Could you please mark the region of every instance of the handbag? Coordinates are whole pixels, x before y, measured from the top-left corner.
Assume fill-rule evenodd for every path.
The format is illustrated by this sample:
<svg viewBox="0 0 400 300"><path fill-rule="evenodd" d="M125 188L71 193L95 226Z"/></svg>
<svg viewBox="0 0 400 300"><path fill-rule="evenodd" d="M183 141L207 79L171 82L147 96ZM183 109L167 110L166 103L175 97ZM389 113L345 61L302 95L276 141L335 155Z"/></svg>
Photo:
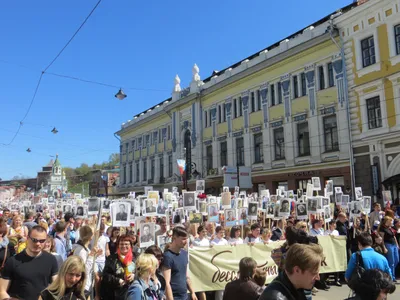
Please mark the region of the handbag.
<svg viewBox="0 0 400 300"><path fill-rule="evenodd" d="M354 270L349 281L348 280L348 285L354 292L354 289L358 282L360 282L362 274L366 271L365 270L362 257L360 251L357 251L356 254L356 265Z"/></svg>

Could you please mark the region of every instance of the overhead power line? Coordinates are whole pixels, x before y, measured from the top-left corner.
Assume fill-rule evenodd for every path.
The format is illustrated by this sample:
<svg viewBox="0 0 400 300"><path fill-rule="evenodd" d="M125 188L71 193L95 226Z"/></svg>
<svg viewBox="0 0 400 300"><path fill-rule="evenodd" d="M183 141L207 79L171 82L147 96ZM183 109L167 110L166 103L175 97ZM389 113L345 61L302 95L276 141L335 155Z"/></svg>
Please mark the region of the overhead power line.
<svg viewBox="0 0 400 300"><path fill-rule="evenodd" d="M79 27L68 41L64 46L53 59L41 73L35 89L31 100L27 110L26 111L23 118L20 121L19 126L15 134L11 140L7 145L11 145L14 141L18 135L23 125L23 121L25 120L29 113L35 100L38 91L42 80L42 78L45 73L55 62L72 41L79 32L83 27L90 17L94 12L101 2L103 0L99 0L85 19Z"/></svg>

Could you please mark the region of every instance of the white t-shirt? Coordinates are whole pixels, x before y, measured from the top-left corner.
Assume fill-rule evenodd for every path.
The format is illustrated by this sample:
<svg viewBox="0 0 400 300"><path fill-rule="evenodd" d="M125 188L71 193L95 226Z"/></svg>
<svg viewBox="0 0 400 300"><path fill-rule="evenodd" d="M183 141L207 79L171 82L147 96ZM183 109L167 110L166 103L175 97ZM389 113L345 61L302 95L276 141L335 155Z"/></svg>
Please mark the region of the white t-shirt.
<svg viewBox="0 0 400 300"><path fill-rule="evenodd" d="M211 245L228 245L228 241L227 240L223 238L219 239L216 237L211 241Z"/></svg>
<svg viewBox="0 0 400 300"><path fill-rule="evenodd" d="M251 238L247 237L246 237L244 241L245 244L250 243L261 243L263 242L261 238L259 237L256 238L252 237Z"/></svg>
<svg viewBox="0 0 400 300"><path fill-rule="evenodd" d="M326 230L324 233L324 235L326 235L339 236L339 232L336 230L330 231L332 230Z"/></svg>
<svg viewBox="0 0 400 300"><path fill-rule="evenodd" d="M106 255L106 246L107 244L110 240L108 236L101 235L98 239L97 247L103 251L101 255L96 258L96 261L97 263L101 263L105 262L106 258L105 253Z"/></svg>
<svg viewBox="0 0 400 300"><path fill-rule="evenodd" d="M230 238L228 241L230 245L237 244L235 245L243 244L243 242L242 238L236 238L238 239L234 238Z"/></svg>
<svg viewBox="0 0 400 300"><path fill-rule="evenodd" d="M89 249L86 249L80 245L76 244L75 243L72 247L73 255L76 255L82 258L85 264L86 274L86 281L85 290L88 291L91 289L93 269L93 261L94 261L93 257L89 257ZM98 271L97 265L95 264L94 268L94 272L97 273Z"/></svg>
<svg viewBox="0 0 400 300"><path fill-rule="evenodd" d="M208 247L210 246L210 242L209 239L205 238L201 239L197 238L193 241L193 245L195 246Z"/></svg>

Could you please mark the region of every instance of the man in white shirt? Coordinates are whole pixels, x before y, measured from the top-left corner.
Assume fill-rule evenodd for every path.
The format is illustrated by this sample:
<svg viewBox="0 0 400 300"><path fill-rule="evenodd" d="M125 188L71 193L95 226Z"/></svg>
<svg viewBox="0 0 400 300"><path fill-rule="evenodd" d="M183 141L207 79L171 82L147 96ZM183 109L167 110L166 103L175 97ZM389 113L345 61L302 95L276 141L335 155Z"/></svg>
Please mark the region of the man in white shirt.
<svg viewBox="0 0 400 300"><path fill-rule="evenodd" d="M205 226L200 225L197 230L198 237L193 241L193 245L195 246L208 247L210 246L210 242L208 238L207 237L207 230L203 227Z"/></svg>
<svg viewBox="0 0 400 300"><path fill-rule="evenodd" d="M336 221L332 220L329 223L329 230L326 230L324 233L324 235L339 236L339 232L336 229Z"/></svg>
<svg viewBox="0 0 400 300"><path fill-rule="evenodd" d="M251 234L245 238L244 242L245 244L252 243L252 244L257 243L261 243L262 241L261 237L260 239L261 226L257 223L255 223L251 225Z"/></svg>
<svg viewBox="0 0 400 300"><path fill-rule="evenodd" d="M211 244L212 246L217 245L228 245L228 243L226 239L224 238L225 232L224 228L221 226L217 226L216 229L216 234L215 238L211 241Z"/></svg>
<svg viewBox="0 0 400 300"><path fill-rule="evenodd" d="M370 213L369 218L370 224L375 224L376 221L379 221L379 223L384 215L384 212L381 211L381 205L378 203L374 203L373 208L374 206L374 211Z"/></svg>

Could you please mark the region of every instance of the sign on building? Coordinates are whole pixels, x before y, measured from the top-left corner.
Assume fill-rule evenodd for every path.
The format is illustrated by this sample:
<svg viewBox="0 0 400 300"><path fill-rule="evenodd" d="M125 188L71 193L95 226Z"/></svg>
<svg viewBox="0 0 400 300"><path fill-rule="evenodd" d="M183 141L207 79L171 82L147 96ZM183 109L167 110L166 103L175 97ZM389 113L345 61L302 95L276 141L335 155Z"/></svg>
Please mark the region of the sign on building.
<svg viewBox="0 0 400 300"><path fill-rule="evenodd" d="M238 174L237 171L237 167L229 167L225 166L223 169L223 174L224 182L223 186L228 186L229 188L233 188L238 185L237 184L238 180L237 179ZM248 189L252 188L251 172L251 168L242 166L244 167L239 167L239 180L240 188L243 189Z"/></svg>

